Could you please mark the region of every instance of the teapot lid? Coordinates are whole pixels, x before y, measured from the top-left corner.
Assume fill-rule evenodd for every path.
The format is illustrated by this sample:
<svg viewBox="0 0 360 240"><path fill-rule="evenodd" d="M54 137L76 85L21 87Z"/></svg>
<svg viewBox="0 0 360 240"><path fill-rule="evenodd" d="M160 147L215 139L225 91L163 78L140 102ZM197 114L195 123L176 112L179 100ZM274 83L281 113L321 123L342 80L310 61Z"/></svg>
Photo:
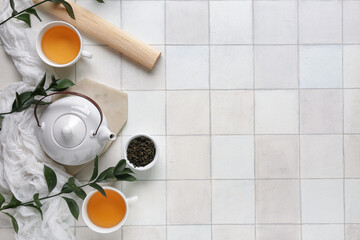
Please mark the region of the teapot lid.
<svg viewBox="0 0 360 240"><path fill-rule="evenodd" d="M57 143L61 146L67 148L73 148L79 145L84 141L86 134L86 126L83 120L79 116L72 114L65 114L56 119L52 129L54 138Z"/></svg>

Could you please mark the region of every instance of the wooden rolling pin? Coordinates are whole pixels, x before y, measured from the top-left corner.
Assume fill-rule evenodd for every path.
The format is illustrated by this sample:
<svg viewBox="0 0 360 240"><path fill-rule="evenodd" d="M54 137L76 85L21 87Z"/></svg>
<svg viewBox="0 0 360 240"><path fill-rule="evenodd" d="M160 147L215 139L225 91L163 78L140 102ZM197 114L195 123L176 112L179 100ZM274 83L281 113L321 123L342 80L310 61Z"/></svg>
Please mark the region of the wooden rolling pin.
<svg viewBox="0 0 360 240"><path fill-rule="evenodd" d="M74 11L76 20L72 19L67 13L64 7L60 4L48 2L39 5L44 9L52 14L76 27L76 28L85 32L118 51L142 65L151 71L161 54L161 52L138 39L89 11L70 0L66 0L72 7ZM34 3L38 3L42 0L33 0Z"/></svg>

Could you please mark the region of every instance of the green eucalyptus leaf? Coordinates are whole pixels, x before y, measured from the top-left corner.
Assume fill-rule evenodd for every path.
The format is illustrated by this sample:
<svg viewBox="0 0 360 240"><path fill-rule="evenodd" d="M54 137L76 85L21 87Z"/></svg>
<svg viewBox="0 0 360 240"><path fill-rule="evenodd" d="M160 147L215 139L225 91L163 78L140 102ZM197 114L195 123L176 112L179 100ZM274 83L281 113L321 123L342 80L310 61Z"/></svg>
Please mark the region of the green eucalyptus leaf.
<svg viewBox="0 0 360 240"><path fill-rule="evenodd" d="M17 198L13 195L10 201L5 207L6 209L10 208L14 208L18 207L21 203L18 199L15 199Z"/></svg>
<svg viewBox="0 0 360 240"><path fill-rule="evenodd" d="M33 15L37 17L40 22L42 22L42 20L39 16L37 12L34 8L29 8L31 9L27 9L26 12Z"/></svg>
<svg viewBox="0 0 360 240"><path fill-rule="evenodd" d="M126 173L133 174L134 173L133 170L132 170L129 168L125 168L122 172L121 174L128 174Z"/></svg>
<svg viewBox="0 0 360 240"><path fill-rule="evenodd" d="M60 3L65 7L65 8L68 14L71 18L75 20L75 15L72 7L68 2L64 1Z"/></svg>
<svg viewBox="0 0 360 240"><path fill-rule="evenodd" d="M120 174L122 175L117 175L115 176L118 181L130 181L128 182L136 181L136 178L133 176L129 174Z"/></svg>
<svg viewBox="0 0 360 240"><path fill-rule="evenodd" d="M71 81L72 80L66 79L60 79L56 80L56 85L52 83L49 88L49 90L54 91L63 91L70 87L75 85L76 84Z"/></svg>
<svg viewBox="0 0 360 240"><path fill-rule="evenodd" d="M71 213L76 220L78 220L79 214L79 207L78 205L73 199L65 197L62 197L66 202L68 206Z"/></svg>
<svg viewBox="0 0 360 240"><path fill-rule="evenodd" d="M57 177L54 171L50 168L45 165L44 164L44 169L43 169L46 182L47 182L48 190L49 193L56 187L57 183Z"/></svg>
<svg viewBox="0 0 360 240"><path fill-rule="evenodd" d="M19 227L17 221L11 214L4 212L2 212L11 218L13 227L16 233L18 233Z"/></svg>
<svg viewBox="0 0 360 240"><path fill-rule="evenodd" d="M94 161L94 167L92 175L89 181L90 182L94 180L95 180L98 175L98 157L97 155Z"/></svg>
<svg viewBox="0 0 360 240"><path fill-rule="evenodd" d="M46 79L46 73L45 73L41 80L38 84L35 89L31 95L34 96L38 95L45 96L47 95L45 90L44 87Z"/></svg>
<svg viewBox="0 0 360 240"><path fill-rule="evenodd" d="M106 193L102 187L96 183L91 183L90 186L99 191L103 196L107 197Z"/></svg>
<svg viewBox="0 0 360 240"><path fill-rule="evenodd" d="M2 205L5 201L5 200L4 196L0 193L0 208Z"/></svg>
<svg viewBox="0 0 360 240"><path fill-rule="evenodd" d="M100 182L108 179L114 178L114 171L115 167L109 167L109 168L105 170L101 173L100 174L96 180L96 182Z"/></svg>
<svg viewBox="0 0 360 240"><path fill-rule="evenodd" d="M40 201L39 198L39 193L36 193L36 195L35 193L33 197L35 205L39 208L41 208L43 206Z"/></svg>
<svg viewBox="0 0 360 240"><path fill-rule="evenodd" d="M62 188L61 193L69 193L73 192L73 189L67 184L69 183L65 183Z"/></svg>
<svg viewBox="0 0 360 240"><path fill-rule="evenodd" d="M12 111L10 112L20 112L24 110L30 106L33 99L32 92L28 91L29 92L24 92L20 94L19 95L16 91L16 96L14 101L12 105Z"/></svg>
<svg viewBox="0 0 360 240"><path fill-rule="evenodd" d="M104 3L104 1L102 0L95 0L100 3Z"/></svg>
<svg viewBox="0 0 360 240"><path fill-rule="evenodd" d="M14 0L10 0L10 3L11 9L15 10L15 4Z"/></svg>
<svg viewBox="0 0 360 240"><path fill-rule="evenodd" d="M72 178L69 178L68 182L68 186L72 189L77 196L83 200L85 199L86 195L85 191L77 186L75 183L75 181L74 177L70 177Z"/></svg>
<svg viewBox="0 0 360 240"><path fill-rule="evenodd" d="M30 16L28 13L25 13L20 15L14 18L18 18L16 19L20 20L24 22L30 27L31 27L31 23Z"/></svg>
<svg viewBox="0 0 360 240"><path fill-rule="evenodd" d="M15 10L12 11L12 16L15 16L19 13Z"/></svg>
<svg viewBox="0 0 360 240"><path fill-rule="evenodd" d="M123 158L122 161L121 159L115 167L114 171L114 175L120 175L122 172L126 167L126 162Z"/></svg>

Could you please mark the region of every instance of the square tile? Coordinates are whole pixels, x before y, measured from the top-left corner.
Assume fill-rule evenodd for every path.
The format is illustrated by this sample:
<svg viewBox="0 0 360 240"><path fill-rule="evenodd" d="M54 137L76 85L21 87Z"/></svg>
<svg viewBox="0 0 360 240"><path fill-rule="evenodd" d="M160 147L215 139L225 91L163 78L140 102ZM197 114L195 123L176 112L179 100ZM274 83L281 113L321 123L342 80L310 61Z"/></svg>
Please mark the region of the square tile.
<svg viewBox="0 0 360 240"><path fill-rule="evenodd" d="M298 124L299 119L298 102L298 92L295 90L257 90L255 93L255 130L256 134L294 134L298 133L299 129Z"/></svg>
<svg viewBox="0 0 360 240"><path fill-rule="evenodd" d="M360 156L360 147L359 149L360 143L360 135L344 135L344 150L345 178L360 178L360 160L359 162Z"/></svg>
<svg viewBox="0 0 360 240"><path fill-rule="evenodd" d="M347 89L345 90L344 91L344 132L347 133L359 133L360 131L360 101L360 90L358 89Z"/></svg>
<svg viewBox="0 0 360 240"><path fill-rule="evenodd" d="M298 88L298 53L297 46L255 46L255 57L255 87L260 89L264 88L268 89L291 88Z"/></svg>
<svg viewBox="0 0 360 240"><path fill-rule="evenodd" d="M358 240L360 237L360 224L346 224L345 226L345 230L346 240Z"/></svg>
<svg viewBox="0 0 360 240"><path fill-rule="evenodd" d="M187 226L168 226L167 229L167 240L193 240L196 235L196 240L211 240L211 226L209 225L189 225Z"/></svg>
<svg viewBox="0 0 360 240"><path fill-rule="evenodd" d="M343 6L343 39L344 43L360 43L360 35L359 31L355 31L360 27L360 18L359 14L357 14L360 10L360 2L356 1L344 1Z"/></svg>
<svg viewBox="0 0 360 240"><path fill-rule="evenodd" d="M253 117L254 113L253 98L253 91L211 91L211 122L212 134L252 134L254 128Z"/></svg>
<svg viewBox="0 0 360 240"><path fill-rule="evenodd" d="M161 1L122 1L122 29L130 33L134 36L149 44L164 44L165 34L165 3Z"/></svg>
<svg viewBox="0 0 360 240"><path fill-rule="evenodd" d="M127 135L132 135L141 132L151 134L155 134L161 135L165 133L165 92L161 91L129 91L128 94L128 120L122 131L122 134Z"/></svg>
<svg viewBox="0 0 360 240"><path fill-rule="evenodd" d="M1 76L0 86L0 90L2 90L10 84L12 83L21 81L22 79L21 75L18 72L10 56L7 55L3 47L1 45L0 48L0 63L2 67Z"/></svg>
<svg viewBox="0 0 360 240"><path fill-rule="evenodd" d="M358 179L349 179L345 180L345 222L348 223L359 223L360 221L360 208L359 204L360 198L360 191L359 193L360 187L360 180Z"/></svg>
<svg viewBox="0 0 360 240"><path fill-rule="evenodd" d="M105 240L111 240L115 239L120 240L122 239L122 230L120 229L112 233L106 234L99 233L95 232L89 228L87 227L77 227L75 233L76 231L76 239L79 240L96 240L100 239Z"/></svg>
<svg viewBox="0 0 360 240"><path fill-rule="evenodd" d="M104 19L114 25L118 27L121 27L121 2L119 1L107 1L103 4L101 4L96 1L81 0L77 0L76 3L85 8L91 12ZM92 45L104 44L93 37L87 33L81 32L81 34L83 37L84 44L87 45L91 44ZM76 11L75 14L76 16Z"/></svg>
<svg viewBox="0 0 360 240"><path fill-rule="evenodd" d="M343 48L343 75L344 87L347 88L359 88L360 86L360 46L358 45L344 45Z"/></svg>
<svg viewBox="0 0 360 240"><path fill-rule="evenodd" d="M167 181L167 224L211 224L211 188L210 181L199 180L187 181Z"/></svg>
<svg viewBox="0 0 360 240"><path fill-rule="evenodd" d="M209 41L209 32L208 23L209 25L208 16L209 16L208 9L208 1L170 1L166 3L166 43L171 44L207 44Z"/></svg>
<svg viewBox="0 0 360 240"><path fill-rule="evenodd" d="M256 219L257 223L300 223L300 197L299 180L256 180Z"/></svg>
<svg viewBox="0 0 360 240"><path fill-rule="evenodd" d="M301 232L300 225L257 225L256 228L256 240L291 240L301 240Z"/></svg>
<svg viewBox="0 0 360 240"><path fill-rule="evenodd" d="M210 83L212 89L253 89L253 46L210 46Z"/></svg>
<svg viewBox="0 0 360 240"><path fill-rule="evenodd" d="M209 89L209 50L207 46L169 46L166 50L167 57L166 62L166 73L167 89Z"/></svg>
<svg viewBox="0 0 360 240"><path fill-rule="evenodd" d="M343 137L340 135L301 135L300 138L300 144L301 178L342 178L344 166L343 165Z"/></svg>
<svg viewBox="0 0 360 240"><path fill-rule="evenodd" d="M123 236L123 240L137 240L141 239L152 240L166 240L166 227L161 226L144 226L138 227L128 226L124 226L123 228L122 226Z"/></svg>
<svg viewBox="0 0 360 240"><path fill-rule="evenodd" d="M127 58L122 58L122 90L165 90L165 52L163 46L154 46L157 50L163 51L153 70L149 71L142 67L138 64L131 60Z"/></svg>
<svg viewBox="0 0 360 240"><path fill-rule="evenodd" d="M158 159L156 163L151 169L144 171L135 171L135 177L139 180L145 180L143 181L152 180L165 180L166 178L166 136L152 136L156 142L159 148L159 154ZM123 149L126 142L130 137L131 136L123 136L122 139L122 144L123 142L122 149ZM88 174L89 177L92 174Z"/></svg>
<svg viewBox="0 0 360 240"><path fill-rule="evenodd" d="M254 195L254 181L244 180L212 180L212 224L253 224L255 220L254 217Z"/></svg>
<svg viewBox="0 0 360 240"><path fill-rule="evenodd" d="M299 1L299 39L300 43L342 43L342 3L339 1Z"/></svg>
<svg viewBox="0 0 360 240"><path fill-rule="evenodd" d="M251 1L210 1L210 43L215 44L248 44L252 43L252 5Z"/></svg>
<svg viewBox="0 0 360 240"><path fill-rule="evenodd" d="M297 43L297 5L296 1L254 1L254 38L255 44L292 44Z"/></svg>
<svg viewBox="0 0 360 240"><path fill-rule="evenodd" d="M301 180L301 191L302 221L304 223L343 223L344 219L344 213L343 190L343 180L327 179L322 180Z"/></svg>
<svg viewBox="0 0 360 240"><path fill-rule="evenodd" d="M84 50L91 52L93 55L93 59L88 59L82 58L77 62L76 67L76 78L79 80L86 78L102 83L117 89L121 89L121 54L107 46L85 46Z"/></svg>
<svg viewBox="0 0 360 240"><path fill-rule="evenodd" d="M65 68L53 68L54 72L53 74L58 78L66 78L71 80L76 83L77 82L76 75L76 67L77 66L73 65ZM50 76L50 74L46 74L48 75L49 78ZM78 81L82 80L83 79L78 79Z"/></svg>
<svg viewBox="0 0 360 240"><path fill-rule="evenodd" d="M167 179L210 179L210 136L167 136Z"/></svg>
<svg viewBox="0 0 360 240"><path fill-rule="evenodd" d="M324 46L316 45L311 46L301 46L299 54L300 56L300 88L342 88L342 46L338 45L322 45Z"/></svg>
<svg viewBox="0 0 360 240"><path fill-rule="evenodd" d="M125 196L129 197L138 196L138 201L134 202L129 205L129 213L128 218L125 225L162 225L166 224L166 183L163 181L138 181L134 182L122 182L122 190Z"/></svg>
<svg viewBox="0 0 360 240"><path fill-rule="evenodd" d="M208 91L174 91L172 92L167 92L167 106L166 104L167 112L167 134L171 135L174 134L209 134L209 95Z"/></svg>
<svg viewBox="0 0 360 240"><path fill-rule="evenodd" d="M344 225L341 224L337 225L332 224L320 225L312 225L314 224L308 225L307 224L302 226L302 239L305 240L344 240Z"/></svg>
<svg viewBox="0 0 360 240"><path fill-rule="evenodd" d="M255 137L256 141L255 144L256 148L255 155L256 177L257 179L266 178L299 178L299 139L298 135L258 135Z"/></svg>
<svg viewBox="0 0 360 240"><path fill-rule="evenodd" d="M300 93L300 133L341 133L343 128L342 119L342 111L343 95L341 90L302 90Z"/></svg>
<svg viewBox="0 0 360 240"><path fill-rule="evenodd" d="M245 240L255 240L255 227L251 225L213 225L212 228L212 239L215 240L240 240L238 239Z"/></svg>
<svg viewBox="0 0 360 240"><path fill-rule="evenodd" d="M232 135L230 136L212 136L211 147L211 151L212 155L211 159L212 179L249 179L254 178L254 136L246 136Z"/></svg>

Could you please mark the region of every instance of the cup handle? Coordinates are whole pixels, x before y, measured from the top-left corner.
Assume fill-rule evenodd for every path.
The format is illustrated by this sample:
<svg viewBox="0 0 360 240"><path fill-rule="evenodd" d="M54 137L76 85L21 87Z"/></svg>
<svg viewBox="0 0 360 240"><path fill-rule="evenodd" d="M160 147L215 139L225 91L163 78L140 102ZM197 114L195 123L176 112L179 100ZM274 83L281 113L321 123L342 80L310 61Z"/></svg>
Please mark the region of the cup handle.
<svg viewBox="0 0 360 240"><path fill-rule="evenodd" d="M93 55L93 54L87 51L83 50L82 49L81 55L84 57L91 59Z"/></svg>
<svg viewBox="0 0 360 240"><path fill-rule="evenodd" d="M128 204L131 204L137 201L138 200L138 196L132 196L134 197L127 198L126 201Z"/></svg>

